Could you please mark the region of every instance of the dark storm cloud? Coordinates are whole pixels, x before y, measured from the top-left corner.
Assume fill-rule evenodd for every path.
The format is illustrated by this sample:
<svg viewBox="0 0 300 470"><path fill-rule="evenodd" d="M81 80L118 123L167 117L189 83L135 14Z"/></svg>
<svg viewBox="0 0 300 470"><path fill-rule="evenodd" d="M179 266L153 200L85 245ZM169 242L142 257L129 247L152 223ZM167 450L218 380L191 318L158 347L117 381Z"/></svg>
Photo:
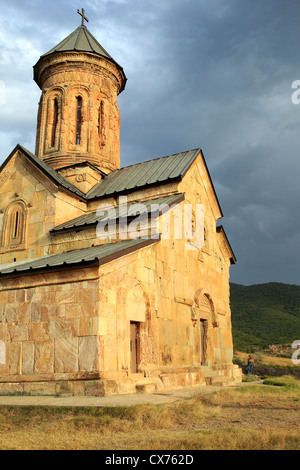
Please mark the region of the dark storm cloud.
<svg viewBox="0 0 300 470"><path fill-rule="evenodd" d="M245 284L273 281L300 283L298 268L300 225L298 215L300 159L299 152L300 107L292 104L292 82L300 78L299 28L300 4L292 0L150 0L146 2L135 0L85 0L82 5L90 20L88 27L91 32L124 69L128 79L126 89L119 97L121 117L121 161L125 165L198 147L202 148L218 194L225 217L222 221L239 262L231 271L231 280ZM32 79L32 67L40 56L72 32L81 22L72 2L63 0L22 2L13 0L2 8L0 19L0 79L6 83L6 105L0 105L1 163L18 142L34 152L36 114L40 91Z"/></svg>

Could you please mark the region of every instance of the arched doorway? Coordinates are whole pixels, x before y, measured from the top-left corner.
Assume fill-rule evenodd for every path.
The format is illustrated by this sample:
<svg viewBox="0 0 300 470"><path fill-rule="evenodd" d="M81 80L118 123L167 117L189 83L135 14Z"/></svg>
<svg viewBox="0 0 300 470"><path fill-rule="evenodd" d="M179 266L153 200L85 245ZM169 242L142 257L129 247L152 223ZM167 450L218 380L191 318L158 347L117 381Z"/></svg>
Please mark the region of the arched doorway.
<svg viewBox="0 0 300 470"><path fill-rule="evenodd" d="M130 284L127 284L127 289L125 305L126 315L126 319L129 320L130 331L129 336L129 350L130 354L129 361L129 369L130 373L137 373L139 364L141 360L140 333L140 325L146 321L146 313L147 309L145 293L140 282L134 279Z"/></svg>
<svg viewBox="0 0 300 470"><path fill-rule="evenodd" d="M122 283L119 290L119 297L120 303L123 307L121 312L122 322L124 326L124 334L122 338L120 334L118 335L119 341L123 345L123 351L128 351L125 354L126 358L124 366L131 373L140 372L146 370L149 365L157 363L158 345L157 321L155 315L152 313L149 296L144 286L139 280L132 278L127 278ZM121 344L117 347L121 349Z"/></svg>
<svg viewBox="0 0 300 470"><path fill-rule="evenodd" d="M192 320L194 324L194 362L203 366L208 364L214 362L214 353L212 333L213 328L217 326L214 303L210 295L203 288L196 291L194 298L194 303L192 307Z"/></svg>

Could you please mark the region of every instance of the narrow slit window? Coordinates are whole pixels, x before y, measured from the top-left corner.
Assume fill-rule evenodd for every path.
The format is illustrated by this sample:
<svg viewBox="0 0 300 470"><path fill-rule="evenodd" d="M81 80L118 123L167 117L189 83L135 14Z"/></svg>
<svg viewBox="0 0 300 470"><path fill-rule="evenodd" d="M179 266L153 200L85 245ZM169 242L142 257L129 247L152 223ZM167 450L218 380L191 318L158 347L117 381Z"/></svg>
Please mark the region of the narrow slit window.
<svg viewBox="0 0 300 470"><path fill-rule="evenodd" d="M81 136L81 132L82 114L82 99L81 97L77 97L76 104L76 145L78 145L80 144Z"/></svg>
<svg viewBox="0 0 300 470"><path fill-rule="evenodd" d="M54 99L53 108L53 123L52 128L51 143L51 147L54 147L55 145L56 135L58 124L58 102L57 98Z"/></svg>
<svg viewBox="0 0 300 470"><path fill-rule="evenodd" d="M26 224L27 214L26 205L22 200L11 203L5 211L4 224L2 234L1 247L5 249L24 249L26 242Z"/></svg>
<svg viewBox="0 0 300 470"><path fill-rule="evenodd" d="M103 142L102 141L103 122L103 101L101 101L100 104L98 112L98 136L99 146L101 147Z"/></svg>
<svg viewBox="0 0 300 470"><path fill-rule="evenodd" d="M14 240L15 239L18 238L19 230L19 213L20 212L16 211L14 217L13 235Z"/></svg>
<svg viewBox="0 0 300 470"><path fill-rule="evenodd" d="M101 147L101 104L100 104L98 112L98 133L99 143Z"/></svg>

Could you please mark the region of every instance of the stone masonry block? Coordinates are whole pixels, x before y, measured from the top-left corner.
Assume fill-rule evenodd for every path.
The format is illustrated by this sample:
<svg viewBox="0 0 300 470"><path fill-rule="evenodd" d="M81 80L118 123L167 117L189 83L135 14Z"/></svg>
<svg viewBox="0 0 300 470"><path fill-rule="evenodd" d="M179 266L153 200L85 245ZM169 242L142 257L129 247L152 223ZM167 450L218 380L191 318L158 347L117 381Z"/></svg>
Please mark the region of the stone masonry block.
<svg viewBox="0 0 300 470"><path fill-rule="evenodd" d="M25 374L33 374L34 366L34 343L25 341L22 345L22 373Z"/></svg>
<svg viewBox="0 0 300 470"><path fill-rule="evenodd" d="M68 337L70 338L61 338L55 339L55 345L54 347L55 351L55 362L54 369L56 373L78 372L78 338L74 338Z"/></svg>
<svg viewBox="0 0 300 470"><path fill-rule="evenodd" d="M79 371L83 371L90 372L99 370L100 360L100 349L99 338L96 336L88 336L79 338Z"/></svg>
<svg viewBox="0 0 300 470"><path fill-rule="evenodd" d="M73 321L62 318L56 318L50 321L50 337L51 339L58 338L68 338L72 336L72 322Z"/></svg>
<svg viewBox="0 0 300 470"><path fill-rule="evenodd" d="M34 372L42 374L45 373L54 373L54 343L52 339L47 341L41 341L35 343L35 357Z"/></svg>

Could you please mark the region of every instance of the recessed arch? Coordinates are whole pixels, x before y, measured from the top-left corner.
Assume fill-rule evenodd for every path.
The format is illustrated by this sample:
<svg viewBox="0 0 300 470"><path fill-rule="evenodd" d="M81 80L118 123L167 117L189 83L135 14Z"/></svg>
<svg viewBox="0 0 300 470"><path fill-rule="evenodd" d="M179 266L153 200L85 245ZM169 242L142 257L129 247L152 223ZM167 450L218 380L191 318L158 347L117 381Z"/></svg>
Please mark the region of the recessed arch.
<svg viewBox="0 0 300 470"><path fill-rule="evenodd" d="M66 92L64 110L64 114L66 117L66 124L65 126L66 134L65 138L68 143L68 147L70 151L79 151L86 152L91 144L90 141L89 129L90 109L90 104L91 94L89 88L83 85L69 86Z"/></svg>
<svg viewBox="0 0 300 470"><path fill-rule="evenodd" d="M218 336L218 332L217 328L218 324L216 316L216 311L213 299L210 293L204 288L196 290L194 297L194 302L192 308L192 320L194 328L194 334L195 354L194 359L196 363L200 363L202 365L207 365L209 362L214 361L214 346L216 339Z"/></svg>
<svg viewBox="0 0 300 470"><path fill-rule="evenodd" d="M61 124L62 110L62 106L64 90L58 88L54 88L47 93L45 98L46 102L46 121L45 130L44 149L45 153L51 153L59 150L60 144Z"/></svg>
<svg viewBox="0 0 300 470"><path fill-rule="evenodd" d="M7 250L20 249L24 249L26 240L27 218L27 207L26 203L22 200L16 200L9 204L5 211L4 218L4 222L2 240L2 249Z"/></svg>
<svg viewBox="0 0 300 470"><path fill-rule="evenodd" d="M136 323L137 339L137 356L138 370L142 371L151 363L156 364L158 360L158 326L156 316L152 310L152 306L150 301L150 297L143 283L134 277L126 278L122 281L118 290L118 304L122 310L121 315L127 325L128 345L129 343L130 328L132 327L132 323Z"/></svg>
<svg viewBox="0 0 300 470"><path fill-rule="evenodd" d="M203 288L199 289L195 292L194 299L194 303L193 310L194 316L199 319L201 318L206 319L214 324L217 320L216 315L216 311L213 299L209 292Z"/></svg>
<svg viewBox="0 0 300 470"><path fill-rule="evenodd" d="M125 278L121 283L118 292L118 300L125 308L124 315L125 313L126 318L132 321L146 321L149 316L149 298L143 285L138 279L134 278Z"/></svg>

